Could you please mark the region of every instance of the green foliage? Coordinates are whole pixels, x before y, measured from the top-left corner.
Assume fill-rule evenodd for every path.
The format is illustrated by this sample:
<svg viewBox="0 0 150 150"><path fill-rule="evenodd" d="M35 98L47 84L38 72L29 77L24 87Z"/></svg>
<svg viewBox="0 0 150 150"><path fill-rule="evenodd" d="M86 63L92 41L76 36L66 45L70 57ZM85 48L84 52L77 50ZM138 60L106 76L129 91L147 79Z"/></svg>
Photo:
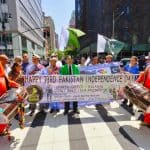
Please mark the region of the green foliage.
<svg viewBox="0 0 150 150"><path fill-rule="evenodd" d="M48 56L50 57L55 51L56 50L49 50L49 52Z"/></svg>
<svg viewBox="0 0 150 150"><path fill-rule="evenodd" d="M64 52L59 50L57 51L58 59L61 60L64 56Z"/></svg>
<svg viewBox="0 0 150 150"><path fill-rule="evenodd" d="M77 56L77 52L74 47L67 47L64 51L64 56L70 55L73 56Z"/></svg>
<svg viewBox="0 0 150 150"><path fill-rule="evenodd" d="M76 49L72 46L68 46L64 51L58 50L53 50L49 51L49 57L54 53L58 55L58 59L61 60L68 55L75 56L73 57L77 56L78 53L77 53Z"/></svg>

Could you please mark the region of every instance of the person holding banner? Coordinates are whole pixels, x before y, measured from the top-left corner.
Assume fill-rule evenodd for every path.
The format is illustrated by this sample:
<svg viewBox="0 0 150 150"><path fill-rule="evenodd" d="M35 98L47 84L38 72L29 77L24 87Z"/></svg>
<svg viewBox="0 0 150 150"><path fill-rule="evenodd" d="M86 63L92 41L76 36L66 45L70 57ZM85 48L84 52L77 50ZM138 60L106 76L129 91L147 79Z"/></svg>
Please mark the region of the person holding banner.
<svg viewBox="0 0 150 150"><path fill-rule="evenodd" d="M92 59L91 65L90 63L89 65L91 66L99 64L99 60L98 56L94 56Z"/></svg>
<svg viewBox="0 0 150 150"><path fill-rule="evenodd" d="M136 56L132 56L130 59L130 63L128 64L124 67L124 71L132 74L139 74L139 70L138 59Z"/></svg>
<svg viewBox="0 0 150 150"><path fill-rule="evenodd" d="M57 65L57 57L56 57L52 55L50 59L50 65L46 68L42 70L41 70L39 74L42 75L58 75L59 73L59 67ZM60 107L59 109L59 103L57 102L51 102L50 104L51 106L50 114L51 113L55 112L53 111L59 112ZM44 104L42 104L40 105L44 107L42 108L49 106L49 101L50 103L49 99L51 97L49 97L51 93L51 89L48 89L47 92L48 103Z"/></svg>
<svg viewBox="0 0 150 150"><path fill-rule="evenodd" d="M9 79L14 81L18 83L23 86L24 83L23 78L22 65L19 63L14 63L11 68L11 70L8 75Z"/></svg>
<svg viewBox="0 0 150 150"><path fill-rule="evenodd" d="M32 57L32 64L28 65L26 69L26 75L37 75L38 74L40 70L44 69L44 67L41 63L40 65L40 56L39 56L36 54L35 53ZM36 104L30 104L30 110L31 110L30 115L31 117L34 113L36 108Z"/></svg>
<svg viewBox="0 0 150 150"><path fill-rule="evenodd" d="M86 57L81 57L80 64L78 66L80 67L85 66L86 59L84 58Z"/></svg>
<svg viewBox="0 0 150 150"><path fill-rule="evenodd" d="M124 71L131 74L136 74L134 75L139 74L139 70L138 59L136 56L132 56L130 59L130 63L128 64L124 67ZM125 104L129 101L127 99L124 99L123 104ZM134 105L131 103L130 102L129 107L132 107Z"/></svg>
<svg viewBox="0 0 150 150"><path fill-rule="evenodd" d="M61 73L61 75L79 75L80 73L79 69L77 65L73 64L73 60L72 56L68 55L70 56L67 56L66 64L67 62L67 64L62 67L60 71ZM65 102L64 109L64 115L67 115L69 111L70 107L70 102ZM78 109L78 102L73 102L73 112L77 114L79 114L80 113Z"/></svg>
<svg viewBox="0 0 150 150"><path fill-rule="evenodd" d="M106 58L106 63L110 64L111 63L113 62L113 56L111 55L107 55Z"/></svg>

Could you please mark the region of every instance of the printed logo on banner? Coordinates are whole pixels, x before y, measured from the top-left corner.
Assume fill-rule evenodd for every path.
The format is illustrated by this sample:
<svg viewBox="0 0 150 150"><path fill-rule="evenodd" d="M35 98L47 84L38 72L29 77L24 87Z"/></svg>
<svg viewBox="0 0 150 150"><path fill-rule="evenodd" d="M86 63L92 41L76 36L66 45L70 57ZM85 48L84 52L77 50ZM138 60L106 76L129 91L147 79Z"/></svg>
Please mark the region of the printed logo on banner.
<svg viewBox="0 0 150 150"><path fill-rule="evenodd" d="M111 72L113 74L119 73L120 71L120 67L118 66L110 66Z"/></svg>
<svg viewBox="0 0 150 150"><path fill-rule="evenodd" d="M107 64L108 63L104 64L100 64L92 66L93 65L89 66L80 67L80 73L83 74L93 74L102 75L111 74L115 74L120 72L120 63L118 62L113 62L115 63Z"/></svg>
<svg viewBox="0 0 150 150"><path fill-rule="evenodd" d="M30 103L37 103L41 101L43 97L44 93L43 89L38 85L31 85L27 87L27 91L29 95L28 99L26 100Z"/></svg>

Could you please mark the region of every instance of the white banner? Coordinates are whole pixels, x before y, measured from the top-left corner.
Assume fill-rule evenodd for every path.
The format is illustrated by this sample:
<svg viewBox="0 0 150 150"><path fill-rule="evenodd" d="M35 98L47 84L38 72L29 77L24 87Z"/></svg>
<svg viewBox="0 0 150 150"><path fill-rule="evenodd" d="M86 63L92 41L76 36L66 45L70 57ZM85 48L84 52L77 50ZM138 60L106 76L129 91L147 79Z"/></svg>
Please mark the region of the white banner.
<svg viewBox="0 0 150 150"><path fill-rule="evenodd" d="M126 84L135 80L135 77L131 75L126 75L118 74L116 75L71 75L61 76L63 75L57 76L25 76L24 79L27 90L29 94L29 97L28 102L33 103L38 103L36 102L45 103L55 102L74 101L89 101L114 100L118 99L118 95L121 88Z"/></svg>

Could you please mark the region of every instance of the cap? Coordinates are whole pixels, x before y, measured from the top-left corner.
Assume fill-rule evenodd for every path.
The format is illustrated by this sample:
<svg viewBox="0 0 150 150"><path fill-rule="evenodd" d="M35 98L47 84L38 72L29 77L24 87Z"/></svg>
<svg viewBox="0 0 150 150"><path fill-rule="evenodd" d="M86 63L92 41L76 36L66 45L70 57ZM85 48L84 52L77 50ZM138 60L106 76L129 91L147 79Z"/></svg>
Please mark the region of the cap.
<svg viewBox="0 0 150 150"><path fill-rule="evenodd" d="M52 57L51 56L50 61L57 61L57 58L56 57Z"/></svg>
<svg viewBox="0 0 150 150"><path fill-rule="evenodd" d="M52 53L51 56L52 57L57 57L57 54L56 53Z"/></svg>
<svg viewBox="0 0 150 150"><path fill-rule="evenodd" d="M36 54L33 54L33 56L39 59L40 59L40 56Z"/></svg>

